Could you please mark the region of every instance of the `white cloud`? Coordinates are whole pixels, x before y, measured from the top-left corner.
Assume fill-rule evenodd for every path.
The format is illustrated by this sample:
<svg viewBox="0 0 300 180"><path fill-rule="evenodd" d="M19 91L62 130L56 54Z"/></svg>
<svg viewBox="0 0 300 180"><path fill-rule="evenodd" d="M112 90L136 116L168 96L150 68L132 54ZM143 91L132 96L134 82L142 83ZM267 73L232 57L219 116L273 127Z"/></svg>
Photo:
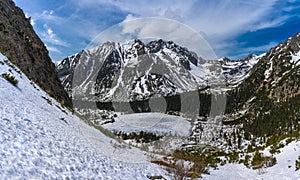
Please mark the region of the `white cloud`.
<svg viewBox="0 0 300 180"><path fill-rule="evenodd" d="M129 15L126 20L119 24L106 31L102 32L94 41L90 46L91 47L101 44L107 41L123 42L123 43L133 39L145 39L149 40L158 39L171 40L178 44L188 48L204 58L209 59L215 59L216 56L212 49L201 35L185 25L176 21L164 18L135 18Z"/></svg>
<svg viewBox="0 0 300 180"><path fill-rule="evenodd" d="M253 25L262 28L269 27L276 24L274 23L280 23L285 20L281 17L275 19L270 13L277 0L272 0L260 1L256 0L242 1L232 1L228 0L220 1L208 1L204 0L192 1L175 1L169 0L161 1L157 0L151 1L134 1L130 3L126 1L116 1L102 0L98 1L84 0L84 2L90 5L103 3L104 4L110 4L119 8L122 10L139 17L163 17L177 20L190 26L197 31L204 31L207 35L220 34L231 34L238 31L248 31ZM262 20L267 26L259 26ZM269 23L268 17L272 17Z"/></svg>
<svg viewBox="0 0 300 180"><path fill-rule="evenodd" d="M69 45L69 44L63 41L57 37L57 36L51 28L46 24L44 24L43 29L44 27L44 32L43 30L42 34L44 41L45 41L54 45L56 45L68 47Z"/></svg>
<svg viewBox="0 0 300 180"><path fill-rule="evenodd" d="M284 24L285 20L286 20L290 17L288 16L282 16L272 20L259 22L251 27L250 27L249 31L256 31L262 29L270 28L272 27L276 27L281 25Z"/></svg>
<svg viewBox="0 0 300 180"><path fill-rule="evenodd" d="M239 1L225 0L221 1L191 0L190 1L172 0L158 1L160 0L146 1L133 1L129 3L125 1L100 0L96 1L88 0L83 0L84 2L77 0L72 0L81 3L87 3L90 7L102 4L108 4L116 7L123 11L129 12L125 20L132 20L137 17L141 18L146 17L160 17L174 19L189 26L197 32L206 35L203 37L208 37L213 48L231 48L228 46L218 47L222 44L225 44L237 36L250 31L254 32L262 29L280 26L290 17L288 16L278 16L274 8L278 0L269 0L261 1L257 0ZM139 32L138 32L141 37L146 35L150 36L158 33L163 34L170 33L170 36L180 32L168 32L168 27L160 28L156 28L144 23ZM133 33L133 28L129 26L124 28L124 30Z"/></svg>
<svg viewBox="0 0 300 180"><path fill-rule="evenodd" d="M298 9L299 10L300 9L300 5L293 5L295 4L288 6L283 8L284 11L290 12Z"/></svg>
<svg viewBox="0 0 300 180"><path fill-rule="evenodd" d="M40 14L39 13L38 18L42 19L47 20L55 21L62 20L62 18L58 16L55 15L53 10L45 10Z"/></svg>
<svg viewBox="0 0 300 180"><path fill-rule="evenodd" d="M31 17L30 22L33 27L35 24L35 22Z"/></svg>
<svg viewBox="0 0 300 180"><path fill-rule="evenodd" d="M28 18L30 18L30 23L33 27L35 25L35 21L26 13L25 12L25 17Z"/></svg>
<svg viewBox="0 0 300 180"><path fill-rule="evenodd" d="M45 45L48 50L48 51L57 53L61 54L62 52L55 47L53 46L48 46L46 43Z"/></svg>
<svg viewBox="0 0 300 180"><path fill-rule="evenodd" d="M66 22L66 18L65 17L61 17L55 14L55 11L51 10L44 10L41 12L36 12L32 13L31 19L34 19L33 23L35 24L35 21L47 22L48 24L53 23L59 25L61 25L65 23Z"/></svg>
<svg viewBox="0 0 300 180"><path fill-rule="evenodd" d="M124 22L133 20L138 19L138 17L133 15L134 14L128 14L124 20Z"/></svg>
<svg viewBox="0 0 300 180"><path fill-rule="evenodd" d="M226 0L213 1L201 0L163 0L142 1L138 0L129 1L121 0L72 0L59 2L59 7L52 6L46 10L41 9L39 12L31 15L37 24L48 24L48 28L43 27L37 31L42 33L42 39L46 42L53 45L67 46L69 44L61 40L59 37L70 40L68 42L75 42L76 38L81 40L85 44L87 40L91 40L114 22L117 23L121 21L123 16L126 21L137 18L156 17L173 19L189 26L211 43L211 46L219 52L225 52L221 49L227 49L232 48L228 44L237 37L247 32L254 32L262 29L280 26L286 22L290 17L288 16L281 16L280 13L288 11L295 10L295 6L290 4L281 6L283 8L278 8L278 4L285 4L275 0L267 0L263 1L257 0L238 1ZM177 27L164 27L162 23L156 28L145 23L137 32L136 28L134 33L140 37L145 36L157 36L158 33L163 34L169 33L169 37L182 37L180 31L174 32L167 31L171 28L173 29ZM124 35L114 33L114 39L124 39ZM128 26L123 28L132 35L132 27ZM289 0L291 4L296 0ZM226 55L224 54L217 54L220 56Z"/></svg>
<svg viewBox="0 0 300 180"><path fill-rule="evenodd" d="M249 52L261 51L265 50L266 51L273 47L274 47L279 43L277 42L269 42L269 43L259 46L249 47L242 49L247 52L248 52L249 55Z"/></svg>

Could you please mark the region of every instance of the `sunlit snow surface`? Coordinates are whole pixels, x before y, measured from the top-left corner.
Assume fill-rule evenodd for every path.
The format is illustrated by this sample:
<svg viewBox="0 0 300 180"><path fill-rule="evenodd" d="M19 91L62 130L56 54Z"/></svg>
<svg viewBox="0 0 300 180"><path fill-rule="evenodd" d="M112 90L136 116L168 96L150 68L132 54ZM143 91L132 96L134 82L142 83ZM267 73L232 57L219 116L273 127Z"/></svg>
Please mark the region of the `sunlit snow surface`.
<svg viewBox="0 0 300 180"><path fill-rule="evenodd" d="M294 55L292 53L292 57L291 62L295 64L297 66L299 66L300 64L300 51Z"/></svg>
<svg viewBox="0 0 300 180"><path fill-rule="evenodd" d="M146 179L151 175L161 175L165 177L165 171L160 167L148 162L144 152L134 148L116 146L118 143L114 140L107 137L97 130L87 125L69 111L65 109L66 113L62 112L57 106L61 106L56 101L51 98L43 91L38 88L34 88L24 74L20 74L4 63L0 63L0 75L4 73L9 73L18 79L19 83L16 87L11 84L0 76L0 179L63 179L68 177L72 179ZM1 62L3 62L4 57L0 54ZM43 97L49 99L49 103Z"/></svg>
<svg viewBox="0 0 300 180"><path fill-rule="evenodd" d="M260 174L258 170L254 170L247 168L241 164L227 164L224 166L219 167L219 170L215 170L211 171L210 175L204 175L203 179L206 180L245 180L243 179L250 180L262 180L260 179L267 180L300 180L300 170L295 171L295 161L300 155L300 141L294 141L285 147L281 149L280 154L276 154L275 156L277 160L277 164L271 167L263 169ZM268 155L268 152L264 152L265 155Z"/></svg>

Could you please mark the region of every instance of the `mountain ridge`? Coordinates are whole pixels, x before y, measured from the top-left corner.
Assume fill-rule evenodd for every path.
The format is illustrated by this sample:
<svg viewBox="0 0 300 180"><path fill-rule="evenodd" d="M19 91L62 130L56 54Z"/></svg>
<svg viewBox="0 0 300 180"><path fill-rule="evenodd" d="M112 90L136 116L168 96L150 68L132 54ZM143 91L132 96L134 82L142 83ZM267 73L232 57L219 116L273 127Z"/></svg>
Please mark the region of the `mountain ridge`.
<svg viewBox="0 0 300 180"><path fill-rule="evenodd" d="M151 41L147 44L145 44L140 40L136 39L127 43L121 44L114 42L107 42L97 47L93 50L91 49L83 50L76 54L68 57L59 62L56 63L56 69L63 84L66 90L71 94L72 83L73 79L73 74L79 61L85 61L86 66L92 65L92 61L105 63L99 66L98 64L99 72L93 72L97 74L96 84L100 84L96 88L99 92L94 94L104 94L105 89L111 89L107 86L112 86L112 79L117 79L114 81L120 81L117 73L123 73L122 70L126 68L132 71L137 71L136 74L129 73L128 76L136 76L132 79L121 79L122 82L136 84L135 80L140 78L148 73L160 74L171 80L177 87L177 92L181 92L199 89L207 86L211 83L224 83L226 82L232 84L239 83L237 79L247 74L250 69L258 60L261 56L253 55L241 63L232 61L228 62L220 59L215 61L208 61L198 56L194 52L190 52L187 48L178 45L171 41L165 41L161 39ZM100 51L96 48L105 48L112 51L107 54L100 55L105 58L101 60L99 56ZM120 100L124 99L128 95L121 95ZM90 59L82 56L91 56ZM140 69L140 73L135 69ZM104 47L106 46L114 46L112 47ZM178 81L182 79L185 81ZM132 99L132 97L128 97L127 98ZM115 56L112 58L109 56ZM131 87L134 89L137 87ZM130 88L124 88L129 90ZM113 48L116 50L111 50ZM251 63L246 61L251 61ZM81 86L86 86L82 84ZM95 91L91 89L90 91Z"/></svg>
<svg viewBox="0 0 300 180"><path fill-rule="evenodd" d="M246 131L255 136L268 136L278 134L291 133L300 130L299 128L300 110L299 112L300 103L299 99L300 95L300 87L299 83L300 77L300 58L299 54L300 50L300 33L297 34L289 38L284 42L279 44L275 47L270 49L253 68L249 76L237 88L230 92L227 104L227 114L230 114L231 119L238 111L244 111L244 113L235 117L236 123L246 123L245 127Z"/></svg>
<svg viewBox="0 0 300 180"><path fill-rule="evenodd" d="M0 3L0 52L7 56L10 61L21 69L26 75L40 86L44 90L64 104L70 107L72 106L72 102L63 88L61 84L55 71L55 66L52 62L48 54L48 50L44 44L34 31L33 27L30 23L30 18L26 18L22 10L16 6L12 0L1 0Z"/></svg>
<svg viewBox="0 0 300 180"><path fill-rule="evenodd" d="M178 92L189 90L190 88L197 89L198 83L196 82L201 82L205 83L205 75L210 76L213 78L209 71L202 67L198 60L198 56L190 52L185 48L179 46L171 41L156 40L150 42L146 45L139 40L135 40L129 44L120 44L115 42L105 43L97 47L93 50L84 50L77 54L64 59L56 64L56 68L60 77L64 84L69 84L68 89L72 82L73 74L69 73L70 77L67 83L65 78L69 74L65 72L74 72L76 64L80 58L85 58L80 61L86 61L87 65L91 65L93 61L99 63L104 63L99 66L99 72L93 72L97 74L96 83L96 88L90 91L96 90L95 94L104 94L100 91L109 91L109 89L115 89L114 92L105 92L113 94L115 91L120 100L131 99L131 97L125 97L128 95L121 92L119 92L121 87L130 90L130 84L123 86L119 84L120 87L108 87L112 85L113 81L133 82L142 76L151 74L152 73L161 75L168 79L173 78L172 81L176 84ZM96 59L100 52L105 53L100 56L105 58L103 59ZM86 58L82 55L91 56ZM87 67L92 69L95 67ZM127 78L132 77L132 80ZM100 50L94 50L98 48ZM71 91L67 89L69 93Z"/></svg>

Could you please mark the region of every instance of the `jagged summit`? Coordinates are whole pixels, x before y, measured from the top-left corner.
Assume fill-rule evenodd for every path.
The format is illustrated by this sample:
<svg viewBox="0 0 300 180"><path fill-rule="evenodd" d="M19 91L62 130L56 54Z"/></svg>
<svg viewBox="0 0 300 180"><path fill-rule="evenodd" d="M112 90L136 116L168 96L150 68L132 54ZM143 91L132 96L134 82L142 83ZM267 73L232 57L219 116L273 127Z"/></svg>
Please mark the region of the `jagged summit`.
<svg viewBox="0 0 300 180"><path fill-rule="evenodd" d="M158 75L164 86L157 86L161 88L157 91L160 95L173 94L192 90L196 90L200 86L206 86L209 81L213 79L217 80L220 75L205 67L205 64L198 63L200 59L195 53L191 52L186 48L180 46L171 41L165 41L161 39L151 41L145 45L141 40L136 39L123 44L112 42L108 42L91 49L84 50L57 63L56 67L63 84L70 94L72 85L74 93L82 98L86 96L94 101L110 101L114 98L115 100L124 101L136 99L133 97L146 98L148 90L153 88L152 86L156 78L150 78ZM85 73L80 73L77 78L79 81L74 87L73 80L76 70L85 69ZM85 74L88 73L89 77L84 77L80 74ZM79 87L86 87L83 91ZM135 92L134 96L129 92ZM146 77L147 80L140 81ZM137 95L138 91L141 94Z"/></svg>
<svg viewBox="0 0 300 180"><path fill-rule="evenodd" d="M161 39L149 41L145 43L141 40L135 39L123 44L116 42L108 42L90 49L86 49L76 54L66 58L56 64L56 68L63 85L68 92L70 96L91 101L100 101L104 102L117 101L126 101L143 100L148 99L153 96L172 96L181 93L196 90L200 87L204 87L212 85L225 84L237 85L247 76L251 68L265 55L250 55L246 58L240 61L234 61L225 57L215 61L203 59L193 52L171 41L166 41ZM157 79L152 77L157 77L159 76L162 86L153 87ZM75 74L76 84L73 83Z"/></svg>

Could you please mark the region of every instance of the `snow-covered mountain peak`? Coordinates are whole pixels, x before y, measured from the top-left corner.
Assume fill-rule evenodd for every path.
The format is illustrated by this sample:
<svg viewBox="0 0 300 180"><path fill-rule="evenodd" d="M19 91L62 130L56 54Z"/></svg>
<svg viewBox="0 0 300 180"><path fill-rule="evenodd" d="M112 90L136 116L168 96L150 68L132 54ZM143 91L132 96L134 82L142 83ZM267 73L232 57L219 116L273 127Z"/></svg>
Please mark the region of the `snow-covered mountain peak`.
<svg viewBox="0 0 300 180"><path fill-rule="evenodd" d="M110 101L114 99L116 101L126 101L134 99L132 94L127 93L133 89L137 89L136 85L144 82L136 83L143 77L152 77L150 75L159 75L161 80L167 80L162 84L169 85L174 84L164 90L160 88L160 95L169 95L192 90L196 90L199 86L206 85L210 79L219 79L214 75L212 77L210 70L203 67L199 62L201 59L195 53L191 52L186 48L182 47L171 41L165 41L161 39L148 42L147 44L138 39L135 39L123 44L112 42L108 42L91 49L84 50L73 56L66 58L57 65L57 70L62 81L69 93L71 93L72 84L75 91L75 95L85 99L89 99L93 101ZM150 83L141 85L143 88L151 89ZM73 84L74 76L76 74L76 84ZM169 94L170 89L175 90ZM146 92L145 89L140 92ZM67 64L64 66L60 65ZM163 86L158 86L162 88Z"/></svg>
<svg viewBox="0 0 300 180"><path fill-rule="evenodd" d="M239 60L232 60L226 57L223 57L218 60L221 64L222 68L222 73L225 78L227 83L233 85L242 83L242 82L249 74L251 70L266 54L267 53L264 53L260 55L251 54L246 57L246 58Z"/></svg>
<svg viewBox="0 0 300 180"><path fill-rule="evenodd" d="M238 61L231 60L225 57L218 60L206 60L202 58L195 53L171 41L166 41L161 39L148 41L134 39L122 44L115 42L107 42L91 49L87 49L65 59L57 65L57 70L60 78L67 91L75 97L83 100L108 102L113 101L128 101L145 99L156 96L174 95L180 93L196 90L200 87L211 86L209 85L218 86L218 84L237 84L241 82L249 72L252 67L260 60L263 55L250 55L245 59ZM159 75L165 86L159 86L160 90L149 93L149 89L153 88L154 79L148 79L153 75ZM148 81L139 81L144 78Z"/></svg>

